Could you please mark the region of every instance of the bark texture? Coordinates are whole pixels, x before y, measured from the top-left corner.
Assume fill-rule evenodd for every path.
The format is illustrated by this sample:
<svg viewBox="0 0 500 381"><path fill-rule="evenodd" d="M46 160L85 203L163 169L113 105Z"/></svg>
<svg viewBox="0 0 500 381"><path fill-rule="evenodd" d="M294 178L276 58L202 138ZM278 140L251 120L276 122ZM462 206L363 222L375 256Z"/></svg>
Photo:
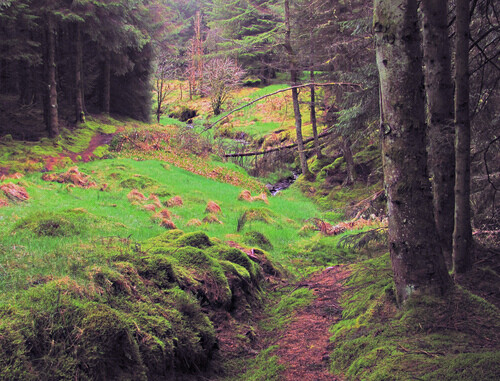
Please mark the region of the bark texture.
<svg viewBox="0 0 500 381"><path fill-rule="evenodd" d="M46 64L45 66L46 70L47 96L48 103L47 104L47 113L46 120L49 137L53 138L59 135L58 104L57 92L56 71L55 55L56 49L56 31L55 22L52 15L48 14L46 22L46 39L47 43Z"/></svg>
<svg viewBox="0 0 500 381"><path fill-rule="evenodd" d="M75 114L77 123L85 123L84 100L84 95L82 75L83 50L80 24L76 22L75 29Z"/></svg>
<svg viewBox="0 0 500 381"><path fill-rule="evenodd" d="M427 102L427 121L429 132L429 162L432 181L434 216L442 250L448 264L452 264L452 240L454 224L454 196L455 174L454 127L453 85L451 73L451 61L447 17L447 0L422 0L421 7L423 18L423 36L426 98Z"/></svg>
<svg viewBox="0 0 500 381"><path fill-rule="evenodd" d="M416 0L375 0L374 27L376 38L376 49L381 91L381 121L382 147L385 189L388 201L389 229L389 244L397 298L401 304L415 292L441 296L450 288L451 280L447 271L436 231L432 210L432 195L427 173L426 133L423 87L422 61Z"/></svg>
<svg viewBox="0 0 500 381"><path fill-rule="evenodd" d="M318 160L322 159L321 147L319 143L317 126L316 105L316 99L315 86L311 84L310 91L310 118L312 126L314 141L315 152ZM315 81L314 70L310 70L310 78L312 84Z"/></svg>
<svg viewBox="0 0 500 381"><path fill-rule="evenodd" d="M292 98L295 120L295 127L297 140L298 150L302 173L307 178L312 178L311 174L308 168L306 155L305 153L302 132L302 118L300 108L298 92L298 88L292 88ZM298 75L296 61L296 55L292 47L291 42L290 8L289 0L285 0L284 4L285 10L285 22L286 26L285 37L285 46L288 52L290 67L290 73L292 85L293 86L297 85L298 81Z"/></svg>
<svg viewBox="0 0 500 381"><path fill-rule="evenodd" d="M347 177L345 181L345 185L350 185L354 183L356 178L355 164L354 159L351 148L352 143L349 137L342 136L342 150L343 154L346 164L347 173Z"/></svg>
<svg viewBox="0 0 500 381"><path fill-rule="evenodd" d="M453 234L453 273L463 273L470 269L472 264L472 236L470 214L470 130L469 107L469 39L470 35L469 20L469 0L456 0L456 21L455 78L455 118L456 134L455 147L456 151L455 194L455 226Z"/></svg>

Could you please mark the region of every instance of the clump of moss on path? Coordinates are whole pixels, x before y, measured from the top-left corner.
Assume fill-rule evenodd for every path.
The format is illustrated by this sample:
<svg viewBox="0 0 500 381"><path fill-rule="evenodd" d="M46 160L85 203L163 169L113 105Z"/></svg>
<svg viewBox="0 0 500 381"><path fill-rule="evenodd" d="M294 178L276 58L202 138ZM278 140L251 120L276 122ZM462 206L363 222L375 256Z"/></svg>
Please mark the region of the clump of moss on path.
<svg viewBox="0 0 500 381"><path fill-rule="evenodd" d="M331 371L335 374L343 374L347 380L411 380L415 379L434 380L496 380L500 374L500 353L499 342L500 314L497 308L458 286L443 299L415 295L405 305L398 309L395 304L389 258L389 254L352 265L352 274L346 285L343 304L343 319L331 329L335 349L331 354Z"/></svg>

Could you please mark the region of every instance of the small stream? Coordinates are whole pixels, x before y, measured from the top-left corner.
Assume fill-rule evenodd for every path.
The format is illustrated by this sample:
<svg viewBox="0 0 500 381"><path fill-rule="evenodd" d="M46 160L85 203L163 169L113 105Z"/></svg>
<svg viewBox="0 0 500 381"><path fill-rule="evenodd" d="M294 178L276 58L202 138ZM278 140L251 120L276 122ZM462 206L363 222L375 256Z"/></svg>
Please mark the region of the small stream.
<svg viewBox="0 0 500 381"><path fill-rule="evenodd" d="M298 177L299 173L294 171L292 175L289 177L279 180L277 183L273 184L267 184L266 186L273 196L277 194L279 192L288 188L295 182Z"/></svg>

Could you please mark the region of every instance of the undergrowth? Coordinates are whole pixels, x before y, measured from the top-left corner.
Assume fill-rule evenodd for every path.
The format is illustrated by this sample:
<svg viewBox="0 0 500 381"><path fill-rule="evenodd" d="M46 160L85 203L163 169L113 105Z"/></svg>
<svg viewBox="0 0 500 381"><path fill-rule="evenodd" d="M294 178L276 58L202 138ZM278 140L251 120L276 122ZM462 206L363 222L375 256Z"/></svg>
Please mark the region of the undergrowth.
<svg viewBox="0 0 500 381"><path fill-rule="evenodd" d="M415 380L497 380L500 375L499 324L500 313L494 306L458 286L443 299L420 296L414 296L399 310L395 304L389 255L385 255L352 265L352 274L347 282L343 300L343 319L331 328L332 338L335 348L331 355L331 371L335 374L343 374L347 380Z"/></svg>

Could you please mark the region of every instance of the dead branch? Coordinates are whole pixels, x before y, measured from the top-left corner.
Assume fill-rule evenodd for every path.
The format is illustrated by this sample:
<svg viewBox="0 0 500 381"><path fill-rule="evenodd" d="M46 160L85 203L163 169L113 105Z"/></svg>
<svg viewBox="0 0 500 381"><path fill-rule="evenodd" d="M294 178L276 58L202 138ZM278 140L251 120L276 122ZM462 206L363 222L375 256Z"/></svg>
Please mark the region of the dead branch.
<svg viewBox="0 0 500 381"><path fill-rule="evenodd" d="M353 83L337 82L333 82L329 83L311 83L294 86L287 88L278 90L278 91L265 95L255 99L250 102L230 111L210 125L201 132L205 132L212 128L232 114L245 108L261 100L274 95L284 92L305 87L318 86L318 87L335 86L349 86L363 88L360 84Z"/></svg>
<svg viewBox="0 0 500 381"><path fill-rule="evenodd" d="M274 152L295 147L299 144L295 143L294 143L292 144L278 147L263 151L259 151L243 153L239 153L225 154L224 157L240 157L253 156L264 155L271 152ZM329 135L333 133L334 132L333 130L329 130L322 133L318 135L318 139ZM310 138L306 139L302 142L305 144L314 140L314 136Z"/></svg>

